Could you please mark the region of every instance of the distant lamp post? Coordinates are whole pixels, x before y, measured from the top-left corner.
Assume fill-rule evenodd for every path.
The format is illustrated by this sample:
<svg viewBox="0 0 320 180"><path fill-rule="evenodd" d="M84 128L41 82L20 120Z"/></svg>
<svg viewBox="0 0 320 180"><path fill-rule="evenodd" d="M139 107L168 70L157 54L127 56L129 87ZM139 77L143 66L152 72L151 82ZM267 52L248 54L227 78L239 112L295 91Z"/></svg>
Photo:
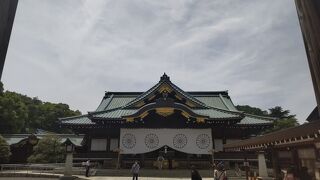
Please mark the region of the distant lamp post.
<svg viewBox="0 0 320 180"><path fill-rule="evenodd" d="M38 139L37 136L36 136L33 134L28 137L28 142L33 146L34 146L38 143Z"/></svg>
<svg viewBox="0 0 320 180"><path fill-rule="evenodd" d="M215 149L211 149L210 148L209 153L211 153L212 166L214 170L215 167L214 158Z"/></svg>
<svg viewBox="0 0 320 180"><path fill-rule="evenodd" d="M113 151L118 153L118 155L116 167L116 169L120 169L120 161L121 153L124 151L122 149L118 148L117 148Z"/></svg>
<svg viewBox="0 0 320 180"><path fill-rule="evenodd" d="M71 142L70 144L66 144L66 153L73 153L74 151L74 146Z"/></svg>
<svg viewBox="0 0 320 180"><path fill-rule="evenodd" d="M320 161L320 139L317 139L319 140L314 143L316 150L316 159L319 163Z"/></svg>
<svg viewBox="0 0 320 180"><path fill-rule="evenodd" d="M72 180L78 178L74 176L72 176L73 157L73 154L75 146L68 137L63 143L64 146L65 144L66 155L65 166L64 175L60 177L60 180Z"/></svg>

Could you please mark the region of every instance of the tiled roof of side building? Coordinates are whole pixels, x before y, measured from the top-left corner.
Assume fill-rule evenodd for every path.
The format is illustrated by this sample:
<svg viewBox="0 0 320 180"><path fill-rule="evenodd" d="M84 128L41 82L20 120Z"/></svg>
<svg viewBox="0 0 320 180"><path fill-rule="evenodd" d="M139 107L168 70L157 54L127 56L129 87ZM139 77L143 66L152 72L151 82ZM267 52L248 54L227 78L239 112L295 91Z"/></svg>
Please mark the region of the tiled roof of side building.
<svg viewBox="0 0 320 180"><path fill-rule="evenodd" d="M98 112L94 112L90 115L92 115L92 117L97 118L102 118L115 119L119 119L123 117L121 116L125 116L133 114L137 112L139 110L137 109L128 109L116 108L118 109L113 109L105 111Z"/></svg>
<svg viewBox="0 0 320 180"><path fill-rule="evenodd" d="M242 114L238 112L235 112L221 109L215 108L212 108L208 109L194 109L193 111L198 114L208 116L212 119L220 119L237 118L241 118Z"/></svg>
<svg viewBox="0 0 320 180"><path fill-rule="evenodd" d="M31 136L35 136L36 138L41 139L47 136L54 136L58 137L61 143L65 142L68 138L74 145L79 146L81 146L81 143L83 140L84 135L66 134L4 134L3 136L7 143L10 145L16 144L22 142L22 141L27 139Z"/></svg>
<svg viewBox="0 0 320 180"><path fill-rule="evenodd" d="M76 116L64 118L59 118L60 123L63 124L67 125L68 124L72 124L87 125L95 125L95 123L90 120L88 116L89 115L82 115L80 116Z"/></svg>
<svg viewBox="0 0 320 180"><path fill-rule="evenodd" d="M256 125L258 124L263 125L261 124L269 125L273 124L273 121L277 119L275 118L270 117L256 116L258 115L245 114L245 117L237 124L242 125Z"/></svg>

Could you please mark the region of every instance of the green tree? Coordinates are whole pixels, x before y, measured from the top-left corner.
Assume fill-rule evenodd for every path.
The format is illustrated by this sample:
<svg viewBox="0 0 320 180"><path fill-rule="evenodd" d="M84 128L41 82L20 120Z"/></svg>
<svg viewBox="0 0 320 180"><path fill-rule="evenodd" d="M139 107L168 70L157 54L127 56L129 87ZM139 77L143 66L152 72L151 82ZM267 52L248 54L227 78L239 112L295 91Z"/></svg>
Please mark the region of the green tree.
<svg viewBox="0 0 320 180"><path fill-rule="evenodd" d="M52 163L63 162L65 155L65 150L64 146L61 145L60 138L59 138L55 136L47 136L42 139L41 138L36 146L34 146L34 151L32 155L28 158L28 162L33 163Z"/></svg>
<svg viewBox="0 0 320 180"><path fill-rule="evenodd" d="M299 124L295 116L297 115L294 115L290 114L290 110L283 110L283 108L279 106L275 106L277 107L271 108L268 110L270 111L269 116L277 118L274 122L274 127L266 131L266 132L270 132L280 130L286 128L293 127L299 125Z"/></svg>
<svg viewBox="0 0 320 180"><path fill-rule="evenodd" d="M10 147L3 137L0 134L0 164L5 163L9 161L9 158L11 154L10 149Z"/></svg>
<svg viewBox="0 0 320 180"><path fill-rule="evenodd" d="M16 93L6 92L0 95L0 133L20 133L24 132L25 123L28 117L28 114L26 105L22 102L20 97Z"/></svg>
<svg viewBox="0 0 320 180"><path fill-rule="evenodd" d="M242 111L246 113L260 116L264 116L268 115L268 112L264 110L259 109L261 108L254 107L247 105L237 105L236 108L240 111Z"/></svg>
<svg viewBox="0 0 320 180"><path fill-rule="evenodd" d="M255 115L264 116L268 116L276 118L274 121L274 126L269 129L268 129L263 133L267 133L279 130L286 128L293 127L299 125L299 124L295 116L297 115L294 115L290 114L290 110L285 110L280 106L276 106L272 108L269 109L269 111L263 110L259 109L261 108L252 107L248 105L237 105L236 107L237 109L246 113Z"/></svg>
<svg viewBox="0 0 320 180"><path fill-rule="evenodd" d="M271 108L269 109L270 113L269 112L269 116L275 117L280 119L289 118L295 118L296 115L290 115L290 110L283 110L283 108L279 106L275 106L277 107Z"/></svg>
<svg viewBox="0 0 320 180"><path fill-rule="evenodd" d="M2 94L4 90L3 84L0 80L0 94Z"/></svg>
<svg viewBox="0 0 320 180"><path fill-rule="evenodd" d="M43 102L36 97L32 98L15 92L3 91L3 85L0 81L0 133L34 133L38 128L54 132L61 133L66 133L71 131L59 128L57 122L58 118L78 115L81 115L80 111L75 111L71 110L67 104L57 103Z"/></svg>

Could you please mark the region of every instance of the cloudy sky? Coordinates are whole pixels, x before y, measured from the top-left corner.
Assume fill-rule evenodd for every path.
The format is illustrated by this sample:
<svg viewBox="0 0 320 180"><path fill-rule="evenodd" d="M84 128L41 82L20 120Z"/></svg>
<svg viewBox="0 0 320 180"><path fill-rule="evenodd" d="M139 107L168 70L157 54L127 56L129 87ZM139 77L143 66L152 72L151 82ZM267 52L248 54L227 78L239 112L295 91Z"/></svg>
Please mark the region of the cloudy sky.
<svg viewBox="0 0 320 180"><path fill-rule="evenodd" d="M19 2L2 80L7 90L14 91L46 101L67 103L74 109L78 109L84 113L95 109L106 91L145 91L156 83L165 71L174 83L186 91L194 90L228 90L235 104L247 104L265 109L279 105L297 115L301 123L315 106L315 100L299 25L293 0L222 0L169 0L151 1L115 0L111 1L101 0L24 0Z"/></svg>

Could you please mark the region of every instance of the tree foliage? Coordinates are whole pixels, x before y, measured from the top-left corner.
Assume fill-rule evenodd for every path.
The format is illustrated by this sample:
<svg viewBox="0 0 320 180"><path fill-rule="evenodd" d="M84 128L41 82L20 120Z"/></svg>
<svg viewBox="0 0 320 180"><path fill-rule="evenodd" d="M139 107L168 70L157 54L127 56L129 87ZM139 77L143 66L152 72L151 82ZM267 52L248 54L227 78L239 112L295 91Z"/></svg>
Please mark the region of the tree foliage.
<svg viewBox="0 0 320 180"><path fill-rule="evenodd" d="M274 123L274 127L271 129L266 132L270 132L280 130L286 128L293 127L299 125L299 124L295 116L297 115L294 115L290 114L290 110L283 110L283 108L279 106L275 106L277 107L271 108L269 109L270 113L268 114L272 117L273 117L277 118Z"/></svg>
<svg viewBox="0 0 320 180"><path fill-rule="evenodd" d="M236 108L240 111L246 112L246 113L260 116L264 116L268 115L268 111L264 110L260 110L262 109L256 107L252 107L248 105L237 105Z"/></svg>
<svg viewBox="0 0 320 180"><path fill-rule="evenodd" d="M274 126L266 131L265 133L280 130L286 128L293 127L299 125L299 124L295 116L297 115L294 115L290 114L290 110L285 110L281 107L280 106L276 106L267 110L260 110L262 109L256 107L252 107L248 105L237 105L236 107L237 109L246 113L262 116L267 116L276 118L276 120L274 120Z"/></svg>
<svg viewBox="0 0 320 180"><path fill-rule="evenodd" d="M3 87L1 82L0 87L0 133L34 133L37 128L60 133L67 131L64 129L59 129L57 122L58 118L70 116L81 115L80 111L75 111L71 110L67 104L57 103L43 102L36 97L32 98L15 92L3 91Z"/></svg>
<svg viewBox="0 0 320 180"><path fill-rule="evenodd" d="M9 161L9 158L11 154L10 149L10 147L3 137L0 134L0 164L5 163Z"/></svg>
<svg viewBox="0 0 320 180"><path fill-rule="evenodd" d="M41 138L36 146L34 146L34 151L32 155L28 157L28 162L33 163L52 163L63 162L65 154L65 147L61 145L60 138L59 138L55 136L47 136L42 139Z"/></svg>

